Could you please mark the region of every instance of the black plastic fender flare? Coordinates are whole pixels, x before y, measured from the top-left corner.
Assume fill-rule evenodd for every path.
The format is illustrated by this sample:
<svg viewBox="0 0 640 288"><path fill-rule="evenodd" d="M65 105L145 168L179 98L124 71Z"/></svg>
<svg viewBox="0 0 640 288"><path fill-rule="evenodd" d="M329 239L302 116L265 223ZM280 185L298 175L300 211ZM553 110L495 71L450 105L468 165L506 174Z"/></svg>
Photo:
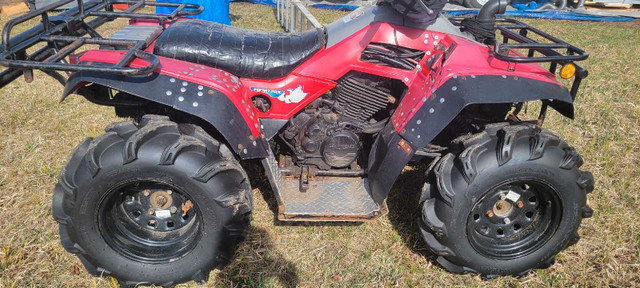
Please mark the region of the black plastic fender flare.
<svg viewBox="0 0 640 288"><path fill-rule="evenodd" d="M97 84L130 94L138 97L164 105L200 118L209 123L221 134L241 159L264 158L268 156L266 149L268 144L260 137L255 137L248 125L236 107L226 95L216 89L162 74L154 73L148 76L126 76L101 73L79 72L72 75L67 81L61 100L62 102L70 94L75 92L90 100L78 89L87 84Z"/></svg>
<svg viewBox="0 0 640 288"><path fill-rule="evenodd" d="M418 149L425 147L431 141L466 107L473 104L488 104L511 103L539 100L548 100L549 105L563 115L572 119L574 115L573 98L566 87L556 84L527 78L492 75L483 76L459 76L450 78L438 88L417 110L399 134L391 122L381 131L372 148L368 163L368 172L371 191L374 200L378 203L382 203L387 196L394 182Z"/></svg>

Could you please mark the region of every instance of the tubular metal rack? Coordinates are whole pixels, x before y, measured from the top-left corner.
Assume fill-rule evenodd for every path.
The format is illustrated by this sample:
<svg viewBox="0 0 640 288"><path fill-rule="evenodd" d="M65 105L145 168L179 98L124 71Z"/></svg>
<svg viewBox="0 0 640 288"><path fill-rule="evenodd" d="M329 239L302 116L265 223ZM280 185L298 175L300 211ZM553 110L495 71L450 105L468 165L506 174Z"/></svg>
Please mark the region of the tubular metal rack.
<svg viewBox="0 0 640 288"><path fill-rule="evenodd" d="M568 62L584 60L588 57L587 53L581 49L531 26L513 19L499 19L496 28L503 37L503 43L495 42L494 50L496 58L506 61L520 63L545 62ZM521 49L527 49L528 53L527 57L510 55L512 49L520 50ZM541 43L531 38L531 34L542 39L549 41L549 43ZM566 54L561 53L555 49L566 49ZM535 52L541 53L544 56L534 57ZM519 43L509 43L509 39L517 42Z"/></svg>
<svg viewBox="0 0 640 288"><path fill-rule="evenodd" d="M42 70L63 84L67 81L65 77L56 71L77 72L83 71L127 75L142 75L151 73L159 64L159 60L153 54L142 51L150 42L143 40L132 40L104 38L94 29L107 22L120 18L131 18L156 20L162 28L166 22L181 16L198 14L204 10L202 6L190 4L159 2L154 2L143 0L96 0L85 2L78 0L62 0L13 19L5 24L2 34L2 46L0 46L0 65L8 68L0 72L0 89L23 74L27 83L33 80L33 69ZM108 66L93 66L86 64L71 64L64 59L82 46L91 44L111 47L117 49L128 49L126 53L117 64ZM41 23L30 29L13 37L11 33L15 26L41 16ZM177 8L170 14L152 14L135 12L146 6L160 6ZM65 11L56 15L48 15L53 11L60 7L73 1L77 1L77 7ZM134 68L128 66L134 59L140 59L146 62L146 66ZM113 4L127 4L128 8L123 11L113 11ZM27 50L41 43L47 44L31 54Z"/></svg>
<svg viewBox="0 0 640 288"><path fill-rule="evenodd" d="M503 37L501 44L497 39L494 44L494 56L499 59L505 61L519 63L550 62L550 66L549 71L555 75L558 65L572 64L576 67L575 78L571 87L570 93L574 99L582 80L588 76L588 71L573 62L588 59L588 54L583 50L566 42L544 32L519 21L512 19L503 18L496 20L495 28ZM526 50L528 55L516 54L511 51ZM537 38L547 42L542 44L533 38ZM542 56L536 56L535 52L542 54ZM518 43L509 43L510 39ZM563 48L567 53L562 53Z"/></svg>
<svg viewBox="0 0 640 288"><path fill-rule="evenodd" d="M546 62L550 63L549 71L555 75L558 65L562 66L571 63L576 67L575 78L571 86L570 93L574 99L582 80L588 76L588 71L573 62L588 59L588 54L583 50L538 29L516 20L505 18L497 18L494 28L503 36L501 42L497 39L492 43L493 47L493 56L498 59L508 62L517 63L541 63ZM452 17L448 19L456 26L462 26L463 17ZM509 43L510 40L516 43ZM537 40L545 41L542 43ZM542 55L536 55L537 52Z"/></svg>

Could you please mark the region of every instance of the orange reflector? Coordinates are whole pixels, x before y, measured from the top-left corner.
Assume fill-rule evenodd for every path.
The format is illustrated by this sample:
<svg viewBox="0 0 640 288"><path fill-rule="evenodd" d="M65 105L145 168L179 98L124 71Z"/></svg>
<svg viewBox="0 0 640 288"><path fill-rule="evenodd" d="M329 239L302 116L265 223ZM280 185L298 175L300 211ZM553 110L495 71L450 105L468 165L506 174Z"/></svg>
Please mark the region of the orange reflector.
<svg viewBox="0 0 640 288"><path fill-rule="evenodd" d="M570 63L563 66L560 71L560 76L564 79L568 79L574 76L576 71L576 66Z"/></svg>
<svg viewBox="0 0 640 288"><path fill-rule="evenodd" d="M401 139L398 144L405 152L406 154L410 154L412 151L412 149L410 145L403 139Z"/></svg>
<svg viewBox="0 0 640 288"><path fill-rule="evenodd" d="M128 9L129 7L129 5L127 4L113 4L113 8L117 10L123 10L123 11Z"/></svg>

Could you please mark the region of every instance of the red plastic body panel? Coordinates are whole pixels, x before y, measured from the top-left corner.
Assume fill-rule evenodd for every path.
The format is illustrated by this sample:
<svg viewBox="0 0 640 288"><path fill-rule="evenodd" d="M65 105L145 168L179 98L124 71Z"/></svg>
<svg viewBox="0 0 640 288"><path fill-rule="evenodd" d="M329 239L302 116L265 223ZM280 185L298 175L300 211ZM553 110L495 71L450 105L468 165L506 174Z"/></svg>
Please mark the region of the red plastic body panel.
<svg viewBox="0 0 640 288"><path fill-rule="evenodd" d="M203 86L203 93L208 93L205 87L215 89L226 95L238 109L251 130L255 138L259 137L259 127L258 118L255 112L250 98L247 98L244 87L241 80L237 77L225 71L201 65L163 57L159 57L161 65L156 72L170 76L174 78L178 81L182 80L198 84ZM102 50L92 50L85 53L81 56L80 61L111 63L116 63L122 58L126 51ZM129 65L133 67L140 67L147 64L141 60L136 59Z"/></svg>
<svg viewBox="0 0 640 288"><path fill-rule="evenodd" d="M478 75L498 75L504 77L523 77L561 85L551 73L537 64L531 63L516 64L504 62L493 57L490 48L464 38L443 33L380 22L375 22L329 48L323 48L287 76L275 80L247 79L239 78L222 70L159 56L162 65L156 72L192 82L216 89L227 95L236 106L250 127L256 138L259 134L259 118L289 119L310 103L336 86L337 81L348 72L357 71L400 80L407 85L407 90L392 118L396 130L400 132L408 121L434 90L451 77L474 77ZM413 70L404 70L363 61L359 57L370 42L385 43L425 51L425 56ZM96 50L87 52L81 56L80 61L117 63L124 53L117 51ZM251 103L251 98L258 94L270 97L272 104L271 109L265 113L258 112ZM427 60L438 55L442 57L427 67ZM131 21L133 25L145 25L154 24L149 22ZM446 52L450 52L444 62L440 61ZM138 60L133 62L131 66L142 65ZM152 51L153 45L145 50Z"/></svg>

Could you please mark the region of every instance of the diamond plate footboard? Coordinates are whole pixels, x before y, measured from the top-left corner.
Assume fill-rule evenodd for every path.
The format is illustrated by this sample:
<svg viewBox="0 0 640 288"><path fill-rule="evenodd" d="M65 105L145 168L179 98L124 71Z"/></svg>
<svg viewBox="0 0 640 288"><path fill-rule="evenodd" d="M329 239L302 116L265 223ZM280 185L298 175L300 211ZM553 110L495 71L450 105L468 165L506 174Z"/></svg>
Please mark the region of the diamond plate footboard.
<svg viewBox="0 0 640 288"><path fill-rule="evenodd" d="M299 192L299 179L286 179L282 177L275 158L269 150L269 157L263 160L263 165L271 183L278 205L278 219L282 221L369 221L374 220L387 213L386 203L376 204L369 193L369 184L367 178L349 177L317 177L310 181L308 190L304 192Z"/></svg>

